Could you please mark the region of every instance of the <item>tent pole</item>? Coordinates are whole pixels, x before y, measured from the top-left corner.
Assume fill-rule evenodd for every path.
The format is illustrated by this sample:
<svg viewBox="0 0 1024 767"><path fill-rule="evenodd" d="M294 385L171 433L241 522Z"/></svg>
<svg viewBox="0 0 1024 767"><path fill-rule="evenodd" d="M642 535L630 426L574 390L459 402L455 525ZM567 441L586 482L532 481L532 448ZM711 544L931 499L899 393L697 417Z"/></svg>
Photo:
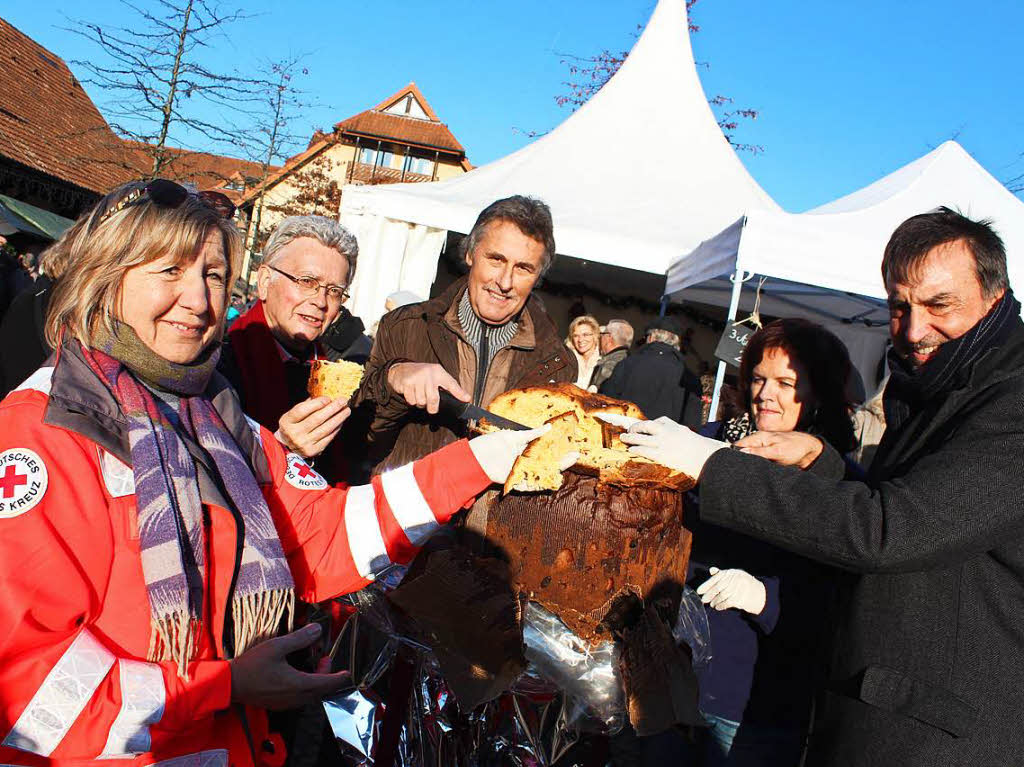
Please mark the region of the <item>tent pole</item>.
<svg viewBox="0 0 1024 767"><path fill-rule="evenodd" d="M735 320L738 310L740 296L744 280L742 269L738 268L732 277L733 283L729 308L726 320L727 325ZM726 368L726 362L719 360L709 412L709 422L716 419L719 405L721 390L724 380Z"/></svg>

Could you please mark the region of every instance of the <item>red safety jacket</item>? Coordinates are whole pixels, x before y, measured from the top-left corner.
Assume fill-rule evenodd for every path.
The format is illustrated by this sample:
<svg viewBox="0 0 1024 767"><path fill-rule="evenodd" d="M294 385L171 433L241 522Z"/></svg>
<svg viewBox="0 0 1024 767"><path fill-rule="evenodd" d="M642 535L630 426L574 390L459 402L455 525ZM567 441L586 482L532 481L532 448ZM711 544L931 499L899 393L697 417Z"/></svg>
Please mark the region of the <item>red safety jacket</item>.
<svg viewBox="0 0 1024 767"><path fill-rule="evenodd" d="M199 460L195 461L206 523L205 626L187 681L178 676L174 662L149 663L150 607L140 559L133 477L127 445L127 423L111 396L71 347L65 346L56 367L44 367L0 404L0 765L109 765L108 759L131 759L133 767L157 763L165 767L244 767L282 762L281 744L268 738L265 711L231 704L231 674L223 639L230 592L241 550L235 517ZM386 564L410 560L423 540L490 484L464 440L358 487L330 486L298 456L288 453L267 430L244 417L232 389L224 381L212 401L251 464L270 507L296 584L296 597L316 603L364 587Z"/></svg>

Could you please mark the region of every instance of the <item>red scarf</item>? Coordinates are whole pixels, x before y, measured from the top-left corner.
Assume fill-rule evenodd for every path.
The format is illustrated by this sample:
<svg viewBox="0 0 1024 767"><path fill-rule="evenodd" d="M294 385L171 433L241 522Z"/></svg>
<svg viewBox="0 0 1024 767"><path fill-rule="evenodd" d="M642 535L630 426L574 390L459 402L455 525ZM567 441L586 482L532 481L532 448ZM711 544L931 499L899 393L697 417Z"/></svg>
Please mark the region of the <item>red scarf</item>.
<svg viewBox="0 0 1024 767"><path fill-rule="evenodd" d="M258 301L231 325L228 336L243 383L240 396L244 412L273 432L277 430L280 417L296 403L289 402L287 380L279 346L268 325L262 302Z"/></svg>

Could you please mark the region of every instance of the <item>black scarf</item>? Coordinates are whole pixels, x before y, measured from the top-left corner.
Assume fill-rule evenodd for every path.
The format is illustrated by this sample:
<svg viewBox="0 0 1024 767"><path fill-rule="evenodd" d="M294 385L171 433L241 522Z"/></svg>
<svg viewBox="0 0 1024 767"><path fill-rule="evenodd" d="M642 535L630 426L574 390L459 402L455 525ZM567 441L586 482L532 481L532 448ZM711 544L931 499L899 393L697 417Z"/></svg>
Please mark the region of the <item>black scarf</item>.
<svg viewBox="0 0 1024 767"><path fill-rule="evenodd" d="M919 368L915 368L892 348L888 356L891 377L885 391L883 401L887 430L896 430L924 403L938 396L946 394L966 382L974 363L990 350L1003 345L1014 326L1013 319L1020 315L1021 305L1015 298L1011 290L1007 289L1006 293L980 321L965 334L940 346L933 358Z"/></svg>

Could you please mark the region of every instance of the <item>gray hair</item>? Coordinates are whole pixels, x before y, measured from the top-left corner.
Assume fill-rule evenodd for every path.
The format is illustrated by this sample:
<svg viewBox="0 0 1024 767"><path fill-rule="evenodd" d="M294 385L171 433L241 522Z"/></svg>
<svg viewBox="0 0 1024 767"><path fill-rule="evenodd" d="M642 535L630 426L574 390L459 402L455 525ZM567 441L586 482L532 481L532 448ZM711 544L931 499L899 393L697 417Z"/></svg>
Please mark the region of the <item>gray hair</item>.
<svg viewBox="0 0 1024 767"><path fill-rule="evenodd" d="M462 257L473 253L492 222L499 221L507 221L514 224L522 234L540 243L544 249L540 272L541 277L549 269L554 258L556 250L553 232L553 220L549 206L541 200L521 195L515 195L492 202L480 213L469 234L462 242Z"/></svg>
<svg viewBox="0 0 1024 767"><path fill-rule="evenodd" d="M263 252L263 264L272 265L279 257L282 249L296 239L308 237L316 240L326 247L333 249L346 258L349 266L349 283L354 277L359 249L356 237L337 221L323 216L309 215L287 217L277 227L265 245Z"/></svg>
<svg viewBox="0 0 1024 767"><path fill-rule="evenodd" d="M616 342L618 346L624 346L628 347L632 345L635 333L633 326L628 321L620 319L612 319L607 322L605 326L606 330Z"/></svg>
<svg viewBox="0 0 1024 767"><path fill-rule="evenodd" d="M660 328L653 328L647 331L646 338L647 342L661 342L679 349L680 347L680 337L676 334Z"/></svg>

